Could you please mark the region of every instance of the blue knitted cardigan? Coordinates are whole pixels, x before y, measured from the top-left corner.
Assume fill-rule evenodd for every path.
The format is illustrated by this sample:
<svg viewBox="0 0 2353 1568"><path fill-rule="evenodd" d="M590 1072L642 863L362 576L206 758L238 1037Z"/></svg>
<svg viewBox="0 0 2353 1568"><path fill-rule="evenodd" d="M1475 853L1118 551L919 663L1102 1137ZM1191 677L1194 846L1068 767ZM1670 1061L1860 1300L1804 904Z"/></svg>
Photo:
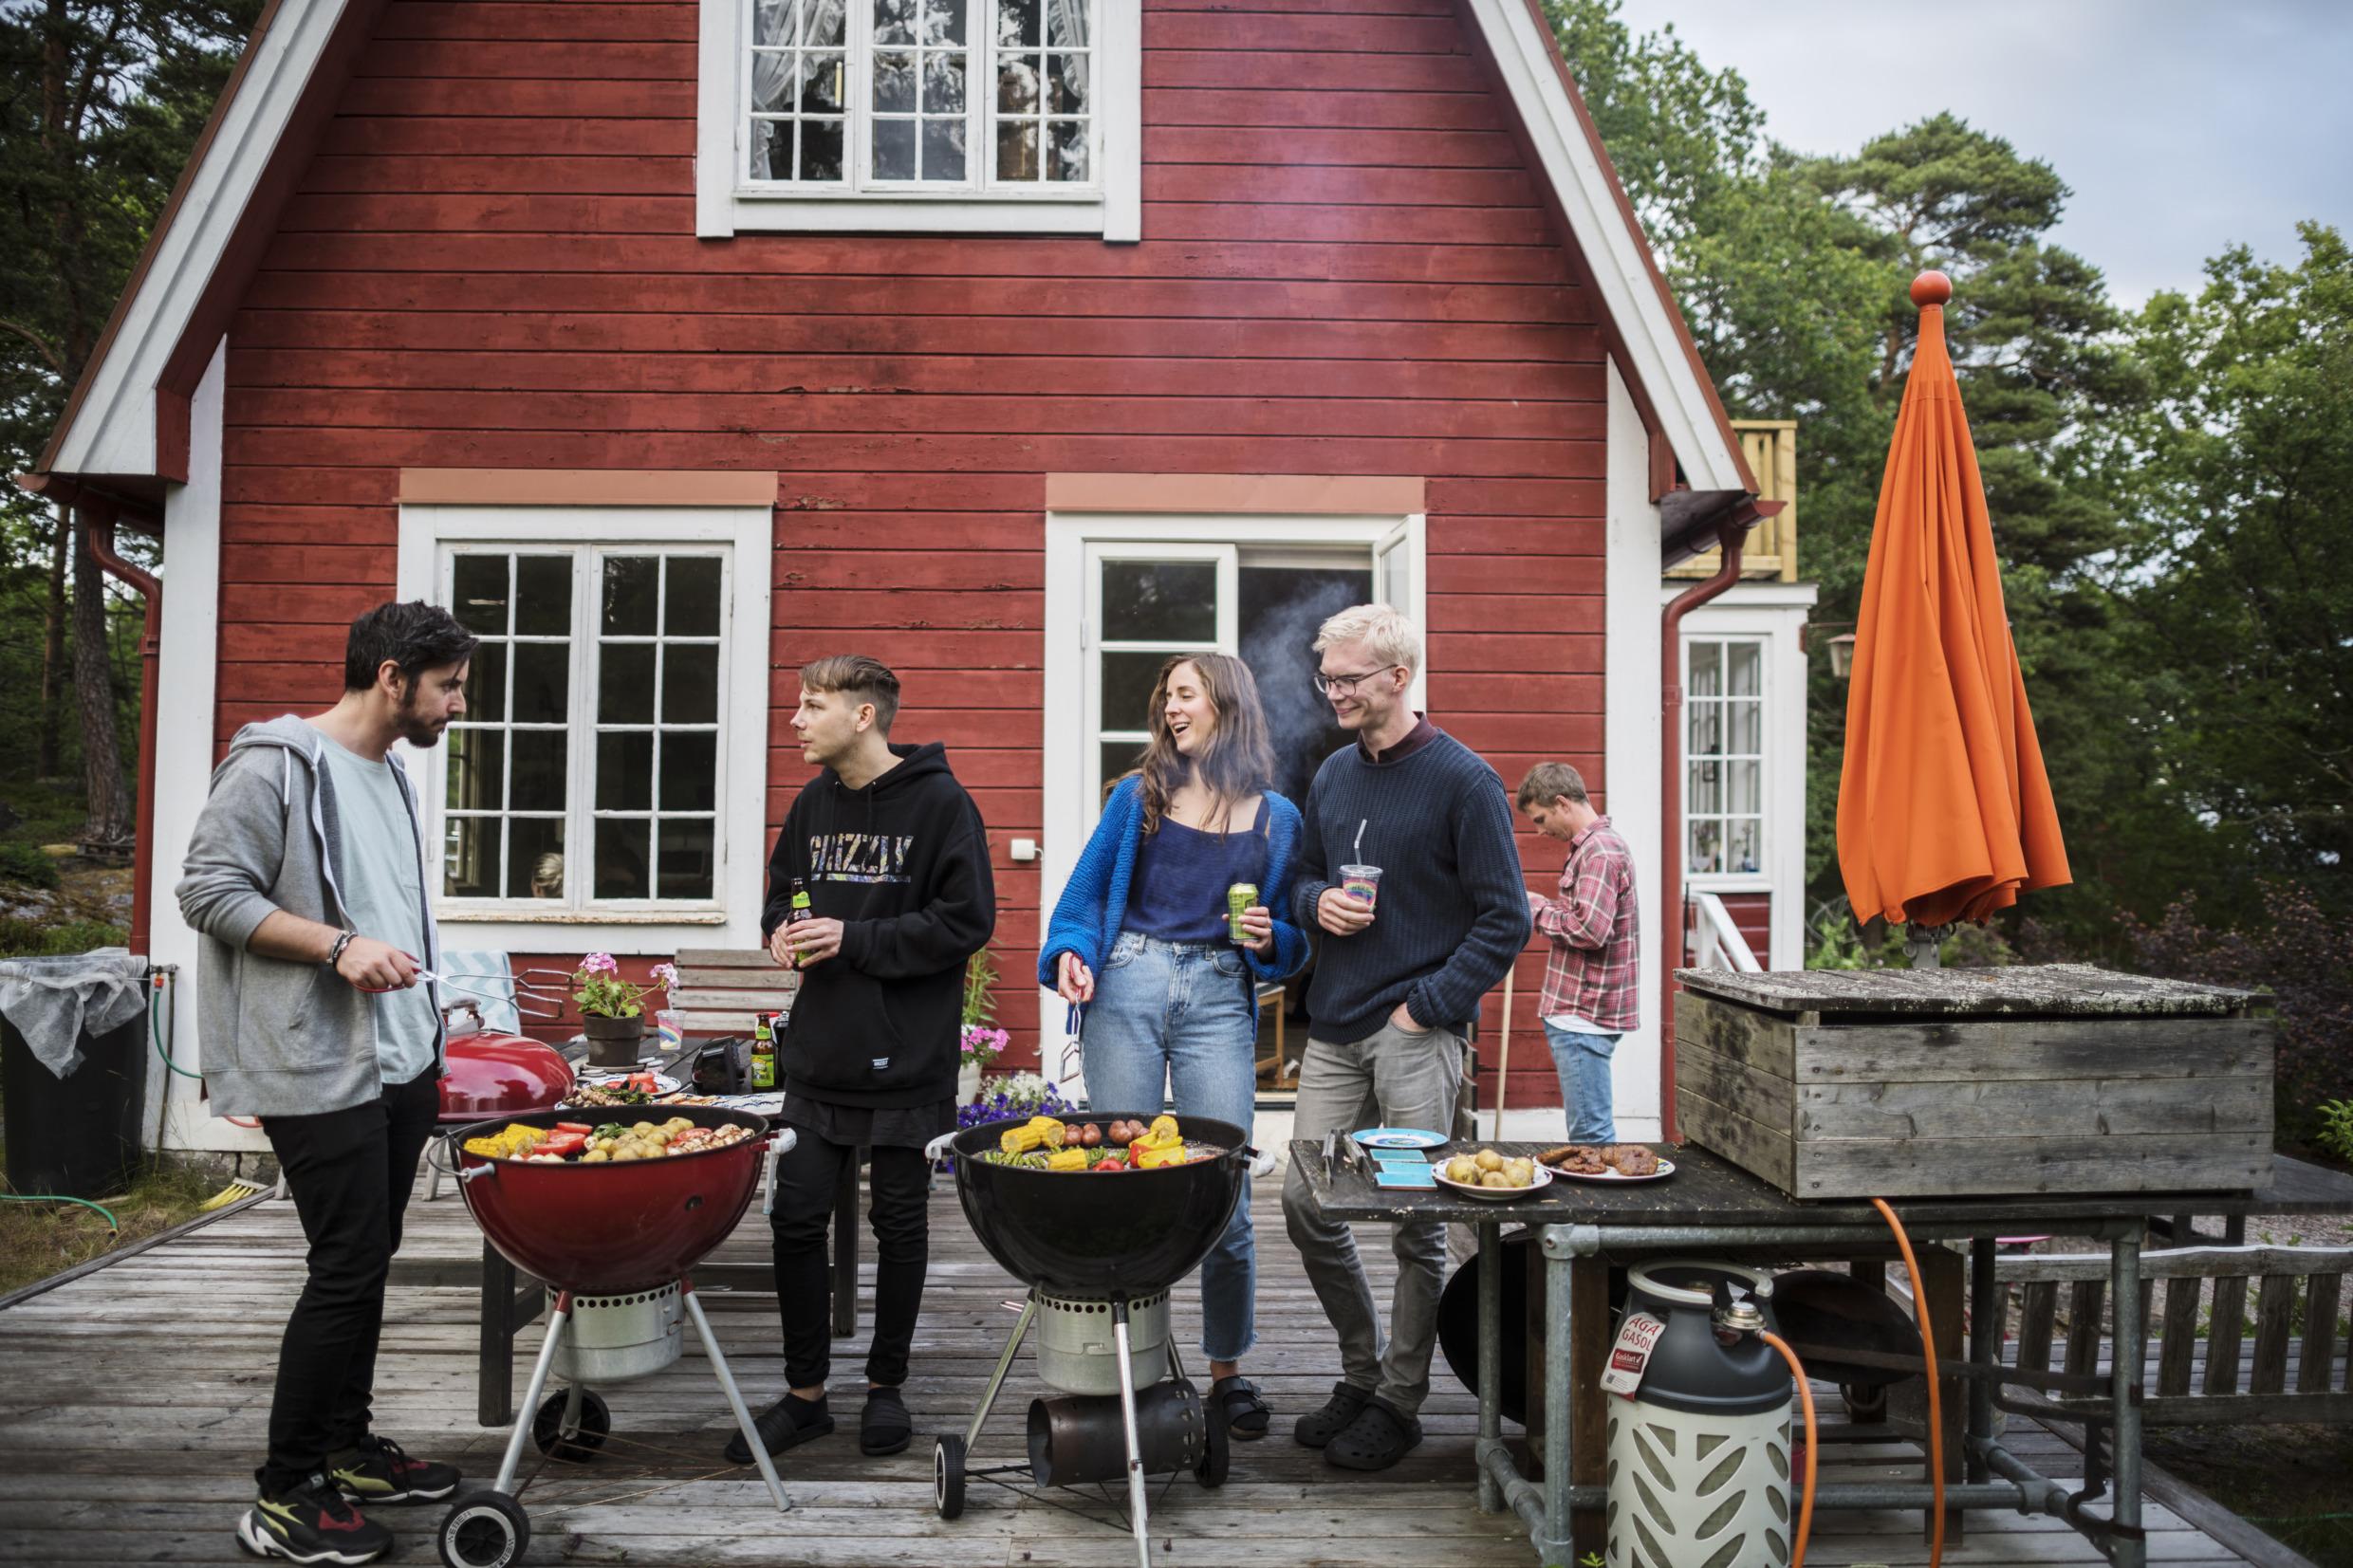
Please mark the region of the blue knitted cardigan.
<svg viewBox="0 0 2353 1568"><path fill-rule="evenodd" d="M1054 988L1059 955L1072 951L1091 969L1100 970L1106 952L1123 926L1137 853L1140 844L1143 811L1140 780L1132 776L1116 786L1058 901L1038 963L1039 985ZM1246 948L1239 950L1257 979L1269 982L1285 980L1304 967L1309 950L1306 934L1288 918L1288 889L1302 821L1298 808L1281 795L1269 792L1269 861L1259 901L1272 913L1275 946L1270 959Z"/></svg>

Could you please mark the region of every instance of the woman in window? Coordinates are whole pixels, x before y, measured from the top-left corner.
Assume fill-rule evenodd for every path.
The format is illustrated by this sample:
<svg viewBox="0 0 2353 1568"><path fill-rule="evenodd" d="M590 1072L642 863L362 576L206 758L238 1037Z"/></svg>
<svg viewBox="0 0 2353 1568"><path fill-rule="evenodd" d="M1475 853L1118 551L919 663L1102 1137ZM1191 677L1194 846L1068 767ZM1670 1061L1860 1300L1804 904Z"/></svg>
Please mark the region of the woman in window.
<svg viewBox="0 0 2353 1568"><path fill-rule="evenodd" d="M1251 1135L1256 1086L1257 984L1281 981L1303 967L1306 935L1282 915L1301 825L1299 810L1269 787L1275 762L1254 680L1239 658L1206 653L1171 657L1159 671L1148 708L1149 743L1139 767L1119 781L1056 908L1040 960L1040 982L1086 1010L1083 1047L1087 1101L1105 1112L1155 1114L1168 1093L1177 1113L1234 1123ZM1247 1186L1228 1228L1202 1265L1203 1353L1211 1364L1213 1419L1224 1419L1237 1440L1264 1436L1270 1409L1238 1364L1254 1341L1254 1244ZM1230 915L1228 889L1248 882L1259 893L1235 921Z"/></svg>

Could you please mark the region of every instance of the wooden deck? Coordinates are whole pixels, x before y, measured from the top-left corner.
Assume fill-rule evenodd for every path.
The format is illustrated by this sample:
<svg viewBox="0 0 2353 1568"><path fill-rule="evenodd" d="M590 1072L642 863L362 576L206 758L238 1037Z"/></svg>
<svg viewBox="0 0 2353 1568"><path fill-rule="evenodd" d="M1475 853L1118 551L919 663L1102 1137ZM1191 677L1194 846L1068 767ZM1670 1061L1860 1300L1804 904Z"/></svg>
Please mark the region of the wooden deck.
<svg viewBox="0 0 2353 1568"><path fill-rule="evenodd" d="M303 1273L301 1237L289 1204L270 1201L0 1313L0 1561L239 1563L232 1530L262 1448L279 1334ZM605 1457L588 1467L548 1467L528 1487L533 1563L1052 1565L1108 1568L1127 1559L1112 1508L1065 1493L1081 1513L973 1482L965 1517L947 1524L931 1510L928 1441L889 1461L865 1462L856 1449L854 1394L836 1436L787 1455L782 1467L795 1508L779 1517L753 1474L722 1464L726 1407L690 1335L688 1357L658 1376L605 1389L617 1432ZM1175 1566L1252 1560L1287 1564L1516 1564L1535 1561L1515 1519L1478 1513L1472 1492L1474 1400L1438 1365L1421 1448L1380 1478L1345 1476L1288 1438L1288 1418L1322 1400L1335 1374L1330 1336L1285 1237L1272 1184L1260 1184L1260 1349L1249 1365L1277 1408L1277 1434L1236 1449L1228 1486L1208 1492L1187 1477L1155 1492L1156 1559ZM467 1288L397 1287L388 1309L376 1410L380 1430L488 1481L505 1434L474 1423L474 1295ZM935 1198L933 1272L908 1397L919 1430L961 1427L1011 1323L1012 1282L980 1252L945 1186ZM2055 1522L1981 1513L1945 1560L1958 1568L2100 1562L2093 1549ZM1822 1564L1925 1564L1918 1516L1834 1514L1818 1519L1810 1561ZM756 1405L777 1393L783 1370L770 1296L705 1297L737 1375ZM479 1238L460 1203L412 1204L404 1260L473 1256ZM2150 1508L2152 1563L2247 1561L2165 1507ZM1825 1480L1918 1474L1897 1445L1826 1444ZM974 1463L1012 1459L1032 1381L1023 1357ZM401 1540L394 1562L436 1562L431 1536L440 1505L383 1509ZM2013 1441L2046 1474L2078 1474L2073 1449L2036 1428ZM837 1343L837 1387L858 1387L862 1336ZM767 1236L755 1211L729 1246L729 1256L759 1257ZM1176 1316L1183 1346L1197 1342L1197 1306L1188 1291Z"/></svg>

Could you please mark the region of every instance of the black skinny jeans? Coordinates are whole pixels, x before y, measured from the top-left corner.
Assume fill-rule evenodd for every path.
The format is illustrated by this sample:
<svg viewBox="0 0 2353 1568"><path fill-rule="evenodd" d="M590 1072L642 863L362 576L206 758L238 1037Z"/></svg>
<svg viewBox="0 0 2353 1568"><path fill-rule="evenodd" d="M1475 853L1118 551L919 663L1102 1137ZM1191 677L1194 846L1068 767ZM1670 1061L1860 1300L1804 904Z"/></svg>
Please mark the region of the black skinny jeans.
<svg viewBox="0 0 2353 1568"><path fill-rule="evenodd" d="M830 1142L796 1124L797 1145L779 1159L772 1219L774 1263L788 1387L805 1388L824 1384L831 1369L831 1298L827 1236L839 1178L857 1149ZM893 1387L903 1384L927 1274L929 1170L920 1149L877 1146L871 1149L871 1222L877 1248L875 1327L865 1371L870 1383Z"/></svg>
<svg viewBox="0 0 2353 1568"><path fill-rule="evenodd" d="M307 1279L285 1330L269 1420L268 1460L255 1473L264 1494L279 1495L324 1468L327 1457L349 1449L369 1434L374 1372L380 1333L389 1262L396 1249L420 1155L438 1114L437 1067L406 1083L386 1086L379 1099L333 1113L263 1119L308 1243Z"/></svg>

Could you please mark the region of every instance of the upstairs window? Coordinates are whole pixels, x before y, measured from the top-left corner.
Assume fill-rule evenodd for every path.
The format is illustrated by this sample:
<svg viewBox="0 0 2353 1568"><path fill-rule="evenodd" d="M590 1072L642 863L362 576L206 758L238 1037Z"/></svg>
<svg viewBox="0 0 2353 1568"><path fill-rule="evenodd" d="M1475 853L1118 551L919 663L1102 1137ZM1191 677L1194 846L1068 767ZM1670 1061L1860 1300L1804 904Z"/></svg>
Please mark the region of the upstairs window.
<svg viewBox="0 0 2353 1568"><path fill-rule="evenodd" d="M722 235L742 229L927 229L944 231L1092 231L1116 239L1137 238L1138 0L703 0L702 125L698 149L698 232Z"/></svg>

